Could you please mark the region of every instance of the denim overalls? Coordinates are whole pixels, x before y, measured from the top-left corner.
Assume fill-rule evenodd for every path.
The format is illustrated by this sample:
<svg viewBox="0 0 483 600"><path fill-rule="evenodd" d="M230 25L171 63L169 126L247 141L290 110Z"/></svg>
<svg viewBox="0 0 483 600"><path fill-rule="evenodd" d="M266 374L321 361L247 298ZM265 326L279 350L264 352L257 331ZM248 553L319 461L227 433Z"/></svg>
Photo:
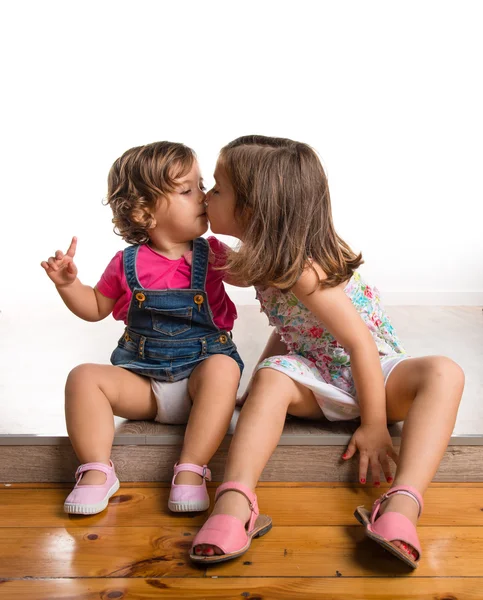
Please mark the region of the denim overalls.
<svg viewBox="0 0 483 600"><path fill-rule="evenodd" d="M238 364L242 373L244 365L229 332L219 329L214 323L205 288L206 276L208 267L209 245L206 239L198 238L193 241L193 251L191 273L191 289L177 289L159 290L143 289L137 277L136 262L139 245L131 246L124 250L123 257L126 280L133 294L128 313L126 329L111 357L112 364L160 381L173 382L189 377L196 366L211 355L224 354L233 358Z"/></svg>

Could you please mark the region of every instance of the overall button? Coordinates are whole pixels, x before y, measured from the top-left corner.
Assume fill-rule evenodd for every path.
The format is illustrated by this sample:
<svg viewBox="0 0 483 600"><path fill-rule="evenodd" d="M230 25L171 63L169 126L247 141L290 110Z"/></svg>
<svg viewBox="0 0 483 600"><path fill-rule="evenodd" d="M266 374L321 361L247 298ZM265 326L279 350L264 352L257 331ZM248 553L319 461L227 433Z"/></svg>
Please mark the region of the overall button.
<svg viewBox="0 0 483 600"><path fill-rule="evenodd" d="M194 296L194 301L198 306L198 310L200 310L201 306L202 305L204 301L204 297L200 294L198 294Z"/></svg>
<svg viewBox="0 0 483 600"><path fill-rule="evenodd" d="M128 333L126 331L124 335L124 340L127 342L129 342L131 339Z"/></svg>
<svg viewBox="0 0 483 600"><path fill-rule="evenodd" d="M225 344L226 343L228 338L227 337L226 335L221 335L219 339L219 341L223 344Z"/></svg>
<svg viewBox="0 0 483 600"><path fill-rule="evenodd" d="M143 301L144 302L146 298L144 294L142 292L138 292L135 297L139 304L139 308L143 307L142 306Z"/></svg>

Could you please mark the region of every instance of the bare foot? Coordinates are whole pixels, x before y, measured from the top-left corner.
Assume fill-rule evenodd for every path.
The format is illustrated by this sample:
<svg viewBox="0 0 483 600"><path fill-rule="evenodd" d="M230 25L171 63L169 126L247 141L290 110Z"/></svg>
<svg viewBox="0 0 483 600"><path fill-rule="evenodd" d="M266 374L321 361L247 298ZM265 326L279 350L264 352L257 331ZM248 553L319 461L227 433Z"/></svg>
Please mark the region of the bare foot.
<svg viewBox="0 0 483 600"><path fill-rule="evenodd" d="M239 518L242 523L246 524L250 517L251 512L249 506L247 498L241 493L234 491L228 491L221 495L219 499L216 503L211 516L218 514L227 514ZM223 551L218 547L205 544L202 544L195 547L194 551L196 555L210 556L223 554Z"/></svg>
<svg viewBox="0 0 483 600"><path fill-rule="evenodd" d="M411 498L401 494L394 494L381 505L379 516L387 512L397 512L405 516L416 526L418 518L418 504ZM396 540L390 543L408 554L413 560L417 560L418 556L418 552L410 545L402 541Z"/></svg>

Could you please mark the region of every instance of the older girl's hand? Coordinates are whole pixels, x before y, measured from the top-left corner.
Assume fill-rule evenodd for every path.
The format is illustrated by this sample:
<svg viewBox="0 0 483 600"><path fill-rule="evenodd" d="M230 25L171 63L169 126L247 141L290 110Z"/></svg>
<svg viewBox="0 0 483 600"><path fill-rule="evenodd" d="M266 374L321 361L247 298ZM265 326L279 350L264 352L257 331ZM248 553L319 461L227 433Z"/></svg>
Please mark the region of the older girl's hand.
<svg viewBox="0 0 483 600"><path fill-rule="evenodd" d="M389 459L390 457L397 465L398 461L398 455L393 447L391 438L386 425L366 425L362 424L355 432L352 437L347 449L342 458L347 460L353 457L358 450L360 455L359 464L359 481L364 484L367 479L367 475L369 464L371 469L373 484L377 486L380 485L380 474L381 468L389 484L393 481Z"/></svg>

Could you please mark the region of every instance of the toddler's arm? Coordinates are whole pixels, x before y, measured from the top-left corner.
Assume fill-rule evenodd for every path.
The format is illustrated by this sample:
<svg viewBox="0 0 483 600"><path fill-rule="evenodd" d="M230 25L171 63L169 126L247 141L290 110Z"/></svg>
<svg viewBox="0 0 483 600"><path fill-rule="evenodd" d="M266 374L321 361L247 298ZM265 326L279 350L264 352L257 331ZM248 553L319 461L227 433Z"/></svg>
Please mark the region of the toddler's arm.
<svg viewBox="0 0 483 600"><path fill-rule="evenodd" d="M77 240L74 236L65 255L59 250L46 261L42 261L41 265L55 285L58 292L67 307L77 316L87 321L100 321L111 313L116 301L103 295L95 288L82 284L77 276L77 268L73 260L75 255Z"/></svg>
<svg viewBox="0 0 483 600"><path fill-rule="evenodd" d="M92 322L99 321L110 315L114 307L115 300L103 296L97 289L87 285L82 284L77 277L73 283L61 286L56 286L59 294L67 307L77 316L87 321Z"/></svg>

